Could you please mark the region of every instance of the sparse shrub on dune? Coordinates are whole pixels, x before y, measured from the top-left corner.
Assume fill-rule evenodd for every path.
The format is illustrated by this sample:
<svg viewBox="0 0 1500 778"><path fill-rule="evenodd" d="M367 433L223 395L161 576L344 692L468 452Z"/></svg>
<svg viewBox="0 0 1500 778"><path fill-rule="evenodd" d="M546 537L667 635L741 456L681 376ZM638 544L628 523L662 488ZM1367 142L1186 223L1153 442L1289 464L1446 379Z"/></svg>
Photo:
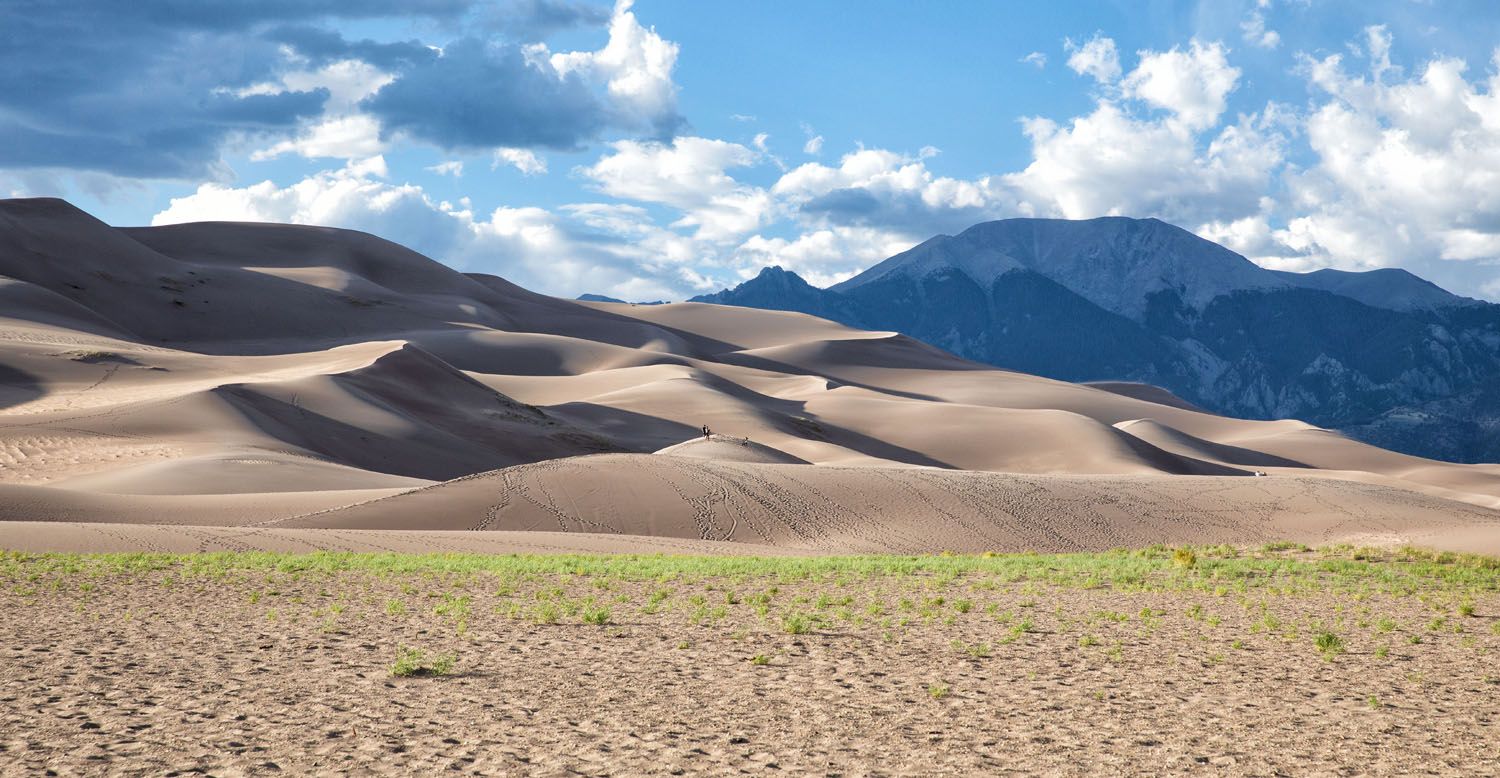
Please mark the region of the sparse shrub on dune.
<svg viewBox="0 0 1500 778"><path fill-rule="evenodd" d="M1324 658L1330 660L1335 656L1346 651L1345 643L1338 635L1329 631L1323 631L1316 636L1315 641L1316 648Z"/></svg>
<svg viewBox="0 0 1500 778"><path fill-rule="evenodd" d="M560 613L557 606L549 602L540 605L535 608L532 613L532 617L535 622L540 625L549 625L558 623L560 619Z"/></svg>
<svg viewBox="0 0 1500 778"><path fill-rule="evenodd" d="M422 650L403 646L398 648L396 660L390 668L390 675L397 677L441 676L450 674L456 662L456 657L447 654L429 658Z"/></svg>

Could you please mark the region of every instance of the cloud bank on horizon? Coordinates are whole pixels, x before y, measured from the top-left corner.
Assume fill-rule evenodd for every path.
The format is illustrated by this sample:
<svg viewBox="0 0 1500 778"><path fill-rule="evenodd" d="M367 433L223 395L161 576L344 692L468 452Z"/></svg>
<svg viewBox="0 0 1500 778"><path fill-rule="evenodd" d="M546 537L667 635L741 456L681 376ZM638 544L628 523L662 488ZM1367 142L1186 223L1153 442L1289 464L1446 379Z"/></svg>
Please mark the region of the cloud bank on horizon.
<svg viewBox="0 0 1500 778"><path fill-rule="evenodd" d="M1444 11L1406 3L1360 4L1361 13L1293 0L1187 5L1139 25L1079 3L1072 13L1008 20L1013 37L985 43L986 26L936 14L927 33L967 37L999 53L983 68L945 50L890 54L878 19L797 56L750 20L696 18L708 11L621 0L611 7L580 0L446 0L338 2L14 0L0 11L0 194L65 196L117 223L252 220L324 224L372 231L465 270L497 273L539 291L568 295L589 291L630 299L680 298L735 283L775 263L823 284L841 280L928 237L999 217L1161 217L1276 269L1407 267L1462 294L1500 299L1500 47L1493 47L1500 13L1483 4ZM816 24L772 3L746 11ZM947 83L971 102L948 113ZM1312 21L1349 17L1343 28ZM914 90L912 62L927 82ZM992 13L987 3L954 12Z"/></svg>

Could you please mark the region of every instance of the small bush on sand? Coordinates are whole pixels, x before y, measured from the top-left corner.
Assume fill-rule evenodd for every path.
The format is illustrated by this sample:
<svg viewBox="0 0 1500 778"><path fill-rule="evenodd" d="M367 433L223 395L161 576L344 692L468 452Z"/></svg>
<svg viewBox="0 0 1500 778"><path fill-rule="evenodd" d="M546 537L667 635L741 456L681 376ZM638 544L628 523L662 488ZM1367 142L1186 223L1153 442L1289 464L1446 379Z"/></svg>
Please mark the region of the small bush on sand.
<svg viewBox="0 0 1500 778"><path fill-rule="evenodd" d="M398 677L443 676L451 672L456 660L453 655L445 655L429 658L419 649L399 646L396 660L390 669L391 675Z"/></svg>
<svg viewBox="0 0 1500 778"><path fill-rule="evenodd" d="M582 618L584 623L601 626L609 623L611 616L611 610L605 607L599 607L595 608L588 608L583 611Z"/></svg>
<svg viewBox="0 0 1500 778"><path fill-rule="evenodd" d="M811 631L812 627L808 619L800 614L794 614L788 616L783 619L783 630L789 634L805 634Z"/></svg>
<svg viewBox="0 0 1500 778"><path fill-rule="evenodd" d="M968 644L961 640L956 639L950 642L951 647L957 651L968 654L972 658L979 659L988 658L991 654L991 649L989 644L983 642L972 644Z"/></svg>
<svg viewBox="0 0 1500 778"><path fill-rule="evenodd" d="M544 603L536 608L533 612L532 617L537 624L545 625L556 624L560 618L560 614L556 606L551 603Z"/></svg>
<svg viewBox="0 0 1500 778"><path fill-rule="evenodd" d="M1197 566L1197 554L1190 548L1184 548L1174 550L1172 559L1174 566L1186 569L1191 569Z"/></svg>
<svg viewBox="0 0 1500 778"><path fill-rule="evenodd" d="M1346 649L1343 640L1337 635L1328 631L1324 631L1317 635L1315 639L1315 644L1318 650L1326 659L1330 659L1334 656L1343 653Z"/></svg>

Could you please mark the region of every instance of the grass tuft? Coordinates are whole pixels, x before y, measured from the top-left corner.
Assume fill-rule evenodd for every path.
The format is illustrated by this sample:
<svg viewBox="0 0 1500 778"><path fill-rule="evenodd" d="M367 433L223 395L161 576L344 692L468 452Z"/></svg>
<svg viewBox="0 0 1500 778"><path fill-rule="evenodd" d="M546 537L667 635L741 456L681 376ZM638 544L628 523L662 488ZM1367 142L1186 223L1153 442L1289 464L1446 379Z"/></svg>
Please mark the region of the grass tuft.
<svg viewBox="0 0 1500 778"><path fill-rule="evenodd" d="M1316 636L1315 643L1318 650L1327 660L1346 651L1345 643L1338 635L1329 631L1323 631Z"/></svg>
<svg viewBox="0 0 1500 778"><path fill-rule="evenodd" d="M450 674L457 660L453 655L442 655L430 658L421 650L408 647L398 647L397 659L390 669L391 676L402 677L442 676Z"/></svg>

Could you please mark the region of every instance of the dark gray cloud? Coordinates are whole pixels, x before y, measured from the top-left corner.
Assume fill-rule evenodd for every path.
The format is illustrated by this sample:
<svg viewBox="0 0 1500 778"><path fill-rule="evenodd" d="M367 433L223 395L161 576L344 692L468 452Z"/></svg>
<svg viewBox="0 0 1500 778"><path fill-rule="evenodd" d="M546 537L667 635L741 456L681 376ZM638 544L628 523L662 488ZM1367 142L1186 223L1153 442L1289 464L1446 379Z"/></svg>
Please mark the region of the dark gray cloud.
<svg viewBox="0 0 1500 778"><path fill-rule="evenodd" d="M934 206L924 201L920 192L911 190L874 190L858 187L833 190L805 202L798 208L801 215L841 226L870 226L898 230L912 235L929 236L937 234L954 234L976 223L1002 217L1006 215L987 208Z"/></svg>
<svg viewBox="0 0 1500 778"><path fill-rule="evenodd" d="M155 24L119 10L133 7L123 3L100 7L64 2L43 9L26 2L0 5L0 139L0 168L71 168L147 177L206 176L218 159L217 148L230 133L282 129L319 112L328 94L321 92L236 97L234 91L271 74L280 57L274 43L213 30Z"/></svg>
<svg viewBox="0 0 1500 778"><path fill-rule="evenodd" d="M868 190L863 188L844 188L836 189L808 201L799 208L803 213L824 216L836 223L847 224L857 224L866 222L870 217L879 213L883 207L883 203Z"/></svg>
<svg viewBox="0 0 1500 778"><path fill-rule="evenodd" d="M450 42L436 58L415 64L362 104L362 108L378 118L387 137L402 135L453 151L511 147L575 150L598 138L607 129L639 133L655 139L669 139L685 122L676 110L671 84L648 85L641 94L623 98L605 92L603 82L618 75L607 66L568 67L563 74L554 69L545 56L528 56L521 43L537 41L562 28L605 24L612 16L606 6L578 0L499 0L476 13L495 34L487 39L472 35Z"/></svg>
<svg viewBox="0 0 1500 778"><path fill-rule="evenodd" d="M501 0L478 11L478 19L483 26L517 41L542 41L557 31L586 26L599 26L609 22L610 10L607 6L580 0Z"/></svg>
<svg viewBox="0 0 1500 778"><path fill-rule="evenodd" d="M590 86L574 75L559 77L549 69L532 66L518 47L506 44L490 44L472 37L450 43L438 59L414 68L367 100L363 107L379 118L386 133L405 132L416 138L450 149L480 149L500 146L572 149L601 132L606 123L605 111Z"/></svg>
<svg viewBox="0 0 1500 778"><path fill-rule="evenodd" d="M231 134L283 131L320 112L328 95L323 90L275 95L237 95L237 90L272 78L284 64L278 40L258 33L263 25L342 18L372 18L395 14L452 17L468 11L470 0L367 0L357 3L310 0L6 0L0 3L0 139L0 169L57 168L100 171L124 176L186 178L210 176L219 158L219 148ZM399 51L344 43L349 50L392 60Z"/></svg>
<svg viewBox="0 0 1500 778"><path fill-rule="evenodd" d="M284 137L323 112L329 94L324 90L265 95L245 88L276 81L289 69L357 58L396 78L364 105L390 134L398 133L449 149L481 149L503 146L575 150L610 128L633 130L660 117L621 116L597 83L528 63L520 46L567 28L608 23L608 5L577 0L45 0L0 0L0 170L71 169L134 177L192 179L214 176L226 140L261 134ZM420 40L386 41L346 39L337 26L341 21L385 18L426 19L429 29L472 31L442 47L442 55Z"/></svg>
<svg viewBox="0 0 1500 778"><path fill-rule="evenodd" d="M268 40L288 45L315 66L321 66L337 60L357 59L389 71L432 60L437 56L435 50L419 41L379 42L367 39L349 42L339 33L329 29L307 25L283 25L268 30L263 36Z"/></svg>
<svg viewBox="0 0 1500 778"><path fill-rule="evenodd" d="M107 0L20 0L24 4L39 8L77 7L86 13L98 13L105 7L140 19L148 23L165 27L195 27L204 29L237 30L263 23L326 19L366 19L396 17L417 17L449 19L461 16L474 6L476 0L137 0L122 2Z"/></svg>

